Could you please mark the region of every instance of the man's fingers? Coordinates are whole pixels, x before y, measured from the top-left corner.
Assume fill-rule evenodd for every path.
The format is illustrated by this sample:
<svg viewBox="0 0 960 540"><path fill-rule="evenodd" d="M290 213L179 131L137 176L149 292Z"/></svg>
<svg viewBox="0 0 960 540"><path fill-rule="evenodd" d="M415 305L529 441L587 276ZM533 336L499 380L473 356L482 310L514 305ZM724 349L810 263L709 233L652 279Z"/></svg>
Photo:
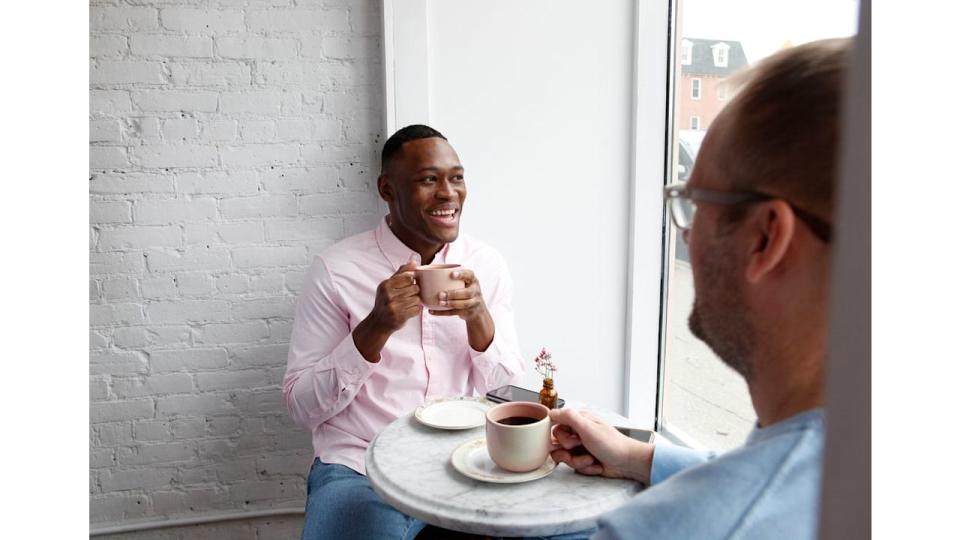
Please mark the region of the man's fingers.
<svg viewBox="0 0 960 540"><path fill-rule="evenodd" d="M560 449L551 452L551 456L557 463L564 463L578 472L582 474L595 475L601 474L603 470L602 465L596 462L592 455L587 454L575 455L568 450Z"/></svg>
<svg viewBox="0 0 960 540"><path fill-rule="evenodd" d="M461 314L454 310L435 310L431 309L427 311L432 315L442 317L458 316Z"/></svg>
<svg viewBox="0 0 960 540"><path fill-rule="evenodd" d="M418 302L406 305L402 308L401 313L408 319L420 313L422 309L422 305Z"/></svg>
<svg viewBox="0 0 960 540"><path fill-rule="evenodd" d="M441 305L448 307L454 310L470 310L479 305L479 300L475 298L471 298L466 300L440 300Z"/></svg>
<svg viewBox="0 0 960 540"><path fill-rule="evenodd" d="M475 275L471 270L460 268L451 272L451 277L454 279L461 279L469 286L477 281Z"/></svg>
<svg viewBox="0 0 960 540"><path fill-rule="evenodd" d="M567 450L561 449L550 451L551 458L558 463L565 463L569 466L569 460L571 456Z"/></svg>
<svg viewBox="0 0 960 540"><path fill-rule="evenodd" d="M472 286L467 288L444 291L439 294L439 298L442 300L454 301L455 300L469 300L479 296L479 288Z"/></svg>
<svg viewBox="0 0 960 540"><path fill-rule="evenodd" d="M586 475L601 475L603 472L603 466L599 464L593 464L577 470L578 473Z"/></svg>
<svg viewBox="0 0 960 540"><path fill-rule="evenodd" d="M588 434L593 432L596 428L594 422L585 418L579 411L568 408L551 410L549 414L552 421L557 424L564 424L570 426L574 432L578 433L581 438Z"/></svg>
<svg viewBox="0 0 960 540"><path fill-rule="evenodd" d="M416 286L415 276L413 272L403 272L394 275L388 279L388 283L391 288L396 289L409 288L407 287Z"/></svg>
<svg viewBox="0 0 960 540"><path fill-rule="evenodd" d="M571 430L568 426L560 425L555 427L554 433L559 445L568 450L583 445L578 435Z"/></svg>
<svg viewBox="0 0 960 540"><path fill-rule="evenodd" d="M387 302L391 303L402 302L407 302L414 298L419 298L419 287L415 285L406 287L398 288L386 287L383 293L385 295Z"/></svg>

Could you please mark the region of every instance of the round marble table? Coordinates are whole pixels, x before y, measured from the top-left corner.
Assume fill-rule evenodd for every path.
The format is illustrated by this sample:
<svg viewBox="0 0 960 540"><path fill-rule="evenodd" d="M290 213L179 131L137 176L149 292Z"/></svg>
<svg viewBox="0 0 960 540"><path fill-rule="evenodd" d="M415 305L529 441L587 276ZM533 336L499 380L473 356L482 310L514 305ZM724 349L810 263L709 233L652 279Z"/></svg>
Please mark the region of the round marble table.
<svg viewBox="0 0 960 540"><path fill-rule="evenodd" d="M643 487L637 482L579 475L562 463L549 476L531 482L515 484L495 484L471 479L458 472L451 463L451 454L461 443L484 436L484 427L458 431L447 431L426 427L409 414L388 425L371 443L366 453L366 473L375 491L387 502L401 511L435 526L468 533L501 536L530 536L563 534L594 527L598 516L624 504Z"/></svg>

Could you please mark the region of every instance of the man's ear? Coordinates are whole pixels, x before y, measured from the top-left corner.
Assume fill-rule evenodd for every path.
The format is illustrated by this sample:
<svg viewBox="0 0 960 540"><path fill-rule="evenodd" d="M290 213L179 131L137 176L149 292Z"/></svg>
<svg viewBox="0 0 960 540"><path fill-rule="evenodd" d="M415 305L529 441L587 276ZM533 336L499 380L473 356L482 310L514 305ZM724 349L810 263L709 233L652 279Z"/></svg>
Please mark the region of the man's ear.
<svg viewBox="0 0 960 540"><path fill-rule="evenodd" d="M756 214L751 214L751 225L750 230L754 232L756 240L752 246L746 269L746 278L749 283L756 283L775 269L783 261L795 233L796 219L792 210L786 202L781 200L774 200L758 204L755 210Z"/></svg>
<svg viewBox="0 0 960 540"><path fill-rule="evenodd" d="M377 179L377 186L380 197L388 203L393 202L395 198L394 188L389 181L386 174L381 174Z"/></svg>

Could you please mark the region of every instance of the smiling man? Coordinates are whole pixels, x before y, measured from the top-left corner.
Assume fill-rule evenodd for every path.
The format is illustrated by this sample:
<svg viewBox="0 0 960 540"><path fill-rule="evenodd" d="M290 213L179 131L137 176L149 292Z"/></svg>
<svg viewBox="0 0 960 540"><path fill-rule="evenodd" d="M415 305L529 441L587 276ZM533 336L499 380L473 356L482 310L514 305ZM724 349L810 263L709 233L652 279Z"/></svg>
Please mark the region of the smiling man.
<svg viewBox="0 0 960 540"><path fill-rule="evenodd" d="M364 454L372 438L393 420L433 398L483 393L508 383L523 370L512 316L512 283L504 259L492 248L459 232L467 192L464 171L458 156L444 136L428 126L412 125L399 130L384 143L378 189L390 212L376 229L345 239L318 255L307 275L297 306L283 390L292 420L312 433L315 458L308 479L308 494L302 538L402 539L415 537L425 524L390 507L374 493L364 473ZM467 287L441 295L448 311L423 311L413 270L420 264L460 263L457 276Z"/></svg>

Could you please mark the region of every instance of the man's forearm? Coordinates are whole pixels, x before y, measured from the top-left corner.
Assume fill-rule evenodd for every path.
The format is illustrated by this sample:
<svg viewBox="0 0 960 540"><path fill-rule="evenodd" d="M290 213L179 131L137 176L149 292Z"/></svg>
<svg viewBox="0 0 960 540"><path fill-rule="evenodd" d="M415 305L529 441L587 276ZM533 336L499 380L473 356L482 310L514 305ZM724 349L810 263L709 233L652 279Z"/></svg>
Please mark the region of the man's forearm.
<svg viewBox="0 0 960 540"><path fill-rule="evenodd" d="M468 341L471 348L478 352L484 352L492 343L495 331L495 325L492 317L488 311L484 309L482 313L473 319L467 321L467 325Z"/></svg>
<svg viewBox="0 0 960 540"><path fill-rule="evenodd" d="M366 361L372 363L378 363L380 360L380 353L388 340L392 333L379 328L368 316L352 331L353 339L357 349Z"/></svg>

